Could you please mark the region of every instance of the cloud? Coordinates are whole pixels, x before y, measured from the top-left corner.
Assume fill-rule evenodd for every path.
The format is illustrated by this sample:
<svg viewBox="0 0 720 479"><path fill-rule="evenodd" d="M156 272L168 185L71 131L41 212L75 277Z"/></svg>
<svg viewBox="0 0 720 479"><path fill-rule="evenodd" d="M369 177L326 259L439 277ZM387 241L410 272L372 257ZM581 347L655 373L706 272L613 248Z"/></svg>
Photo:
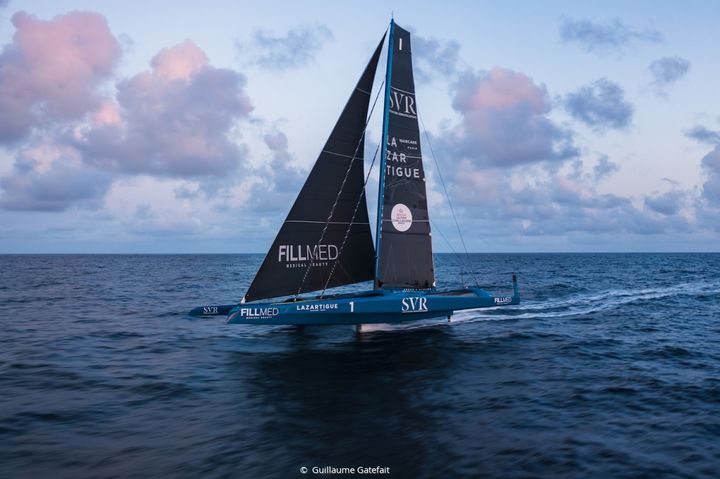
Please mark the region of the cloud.
<svg viewBox="0 0 720 479"><path fill-rule="evenodd" d="M720 208L720 144L702 158L702 166L707 176L707 178L703 186L702 194L705 200L713 207Z"/></svg>
<svg viewBox="0 0 720 479"><path fill-rule="evenodd" d="M120 46L111 33L104 17L96 13L74 12L58 16L49 21L41 20L22 11L12 16L12 22L16 29L12 43L4 47L0 57L0 142L13 142L26 137L34 127L42 127L54 122L81 118L89 111L97 107L100 102L97 87L112 76L113 69L121 55Z"/></svg>
<svg viewBox="0 0 720 479"><path fill-rule="evenodd" d="M548 118L552 106L544 86L536 84L526 75L506 69L496 68L485 74L464 73L454 87L453 106L461 118L458 124L436 135L436 140L453 164L447 179L455 204L469 231L482 231L483 236L495 235L515 238L580 234L592 236L626 234L630 235L683 234L690 231L690 222L682 211L687 192L678 191L635 199L598 191L598 183L620 169L619 165L604 155L592 163L583 160L578 149L573 144L573 133L560 128ZM615 99L617 91L610 87L610 95L606 94L606 82L600 81L591 91L593 100ZM604 122L611 121L599 115Z"/></svg>
<svg viewBox="0 0 720 479"><path fill-rule="evenodd" d="M106 172L84 166L75 151L69 148L58 147L51 142L43 142L24 150L18 155L12 172L8 175L0 178L0 207L7 210L38 211L63 211L73 205L95 208L99 207L103 196L112 182L112 176Z"/></svg>
<svg viewBox="0 0 720 479"><path fill-rule="evenodd" d="M0 0L0 9L3 8L9 4L10 0Z"/></svg>
<svg viewBox="0 0 720 479"><path fill-rule="evenodd" d="M690 64L689 60L676 56L674 57L663 57L652 62L648 67L653 77L653 84L658 87L664 87L676 82L686 75L690 68Z"/></svg>
<svg viewBox="0 0 720 479"><path fill-rule="evenodd" d="M685 132L686 136L694 139L700 142L711 144L711 145L720 144L720 131L711 130L701 125L697 125Z"/></svg>
<svg viewBox="0 0 720 479"><path fill-rule="evenodd" d="M104 105L94 114L94 124L76 135L74 146L82 152L84 161L93 167L130 174L144 174L175 177L200 177L221 176L236 169L246 152L229 138L236 121L248 118L253 108L244 90L245 77L238 72L211 66L205 54L192 42L187 40L181 44L161 50L151 61L152 69L138 74L117 84L117 102Z"/></svg>
<svg viewBox="0 0 720 479"><path fill-rule="evenodd" d="M286 135L278 129L264 135L263 139L266 145L272 153L271 161L267 164L274 179L274 184L277 192L282 192L294 194L298 190L305 177L305 173L300 171L294 166L293 158L288 149L288 140Z"/></svg>
<svg viewBox="0 0 720 479"><path fill-rule="evenodd" d="M449 78L453 78L459 73L461 60L459 55L460 47L459 43L455 41L445 41L413 34L412 43L414 69L417 80L427 82L439 77Z"/></svg>
<svg viewBox="0 0 720 479"><path fill-rule="evenodd" d="M565 43L575 43L588 52L602 52L612 50L619 50L634 41L643 41L658 43L664 40L662 33L652 28L647 28L643 30L637 30L625 24L618 17L606 23L597 23L587 19L577 19L563 18L559 29L561 41Z"/></svg>
<svg viewBox="0 0 720 479"><path fill-rule="evenodd" d="M286 135L276 128L264 135L263 140L270 152L270 159L263 163L263 167L259 170L254 172L256 179L252 186L250 195L244 208L259 212L287 211L294 200L308 173L301 170L295 166L292 156L288 149L288 140Z"/></svg>
<svg viewBox="0 0 720 479"><path fill-rule="evenodd" d="M333 38L332 32L327 26L320 24L299 26L289 30L285 35L278 35L262 29L254 31L252 41L247 45L238 45L243 50L249 50L253 58L253 62L259 66L270 70L279 71L302 67L314 61L315 56L325 43Z"/></svg>
<svg viewBox="0 0 720 479"><path fill-rule="evenodd" d="M549 172L535 167L519 169L512 172L496 170L478 170L468 163L463 163L454 180L454 198L463 218L472 218L468 227L482 228L483 235L511 236L515 237L554 236L582 233L596 235L639 234L657 234L675 232L687 232L689 228L688 220L678 212L661 215L653 210L636 208L630 198L598 192L591 176L578 177L572 172Z"/></svg>
<svg viewBox="0 0 720 479"><path fill-rule="evenodd" d="M212 66L204 52L191 41L160 50L151 61L151 69L117 82L115 95L101 94L99 86L113 79L121 50L101 14L74 12L46 21L21 13L13 16L16 34L0 55L0 137L15 164L0 180L0 207L7 210L63 211L71 207L94 208L101 206L107 192L118 179L131 175L188 178L206 182L199 185L207 189L209 182L235 173L247 154L245 145L238 143L238 122L249 118L252 106L244 89L246 78L237 72Z"/></svg>
<svg viewBox="0 0 720 479"><path fill-rule="evenodd" d="M720 232L720 132L711 130L703 126L697 125L685 133L688 137L693 138L702 143L713 145L713 149L704 156L701 161L701 165L705 178L704 182L701 189L701 194L696 203L696 213L698 221L702 222L708 227Z"/></svg>
<svg viewBox="0 0 720 479"><path fill-rule="evenodd" d="M625 99L623 89L617 84L605 78L600 78L591 84L581 88L576 92L567 95L564 101L566 109L572 117L584 123L597 131L603 131L610 128L615 129L624 129L631 123L634 110L633 106Z"/></svg>
<svg viewBox="0 0 720 479"><path fill-rule="evenodd" d="M168 237L191 236L195 235L201 231L201 225L199 221L191 216L178 216L176 211L161 211L159 212L148 203L141 203L136 207L134 215L125 221L124 230L137 235L147 236Z"/></svg>
<svg viewBox="0 0 720 479"><path fill-rule="evenodd" d="M682 206L687 195L687 193L679 190L674 190L665 193L652 196L645 197L644 202L645 206L655 212L665 215L673 215L677 214Z"/></svg>
<svg viewBox="0 0 720 479"><path fill-rule="evenodd" d="M199 198L201 192L199 188L195 187L194 188L189 185L183 184L174 189L175 198L180 199L184 199L193 200Z"/></svg>
<svg viewBox="0 0 720 479"><path fill-rule="evenodd" d="M506 137L485 133L486 129L477 127L474 115L480 111L480 126L496 121L494 115L512 111L524 104L526 118L546 126L549 107L544 90L521 74L506 71L476 77L457 87L455 107L464 117L459 125L438 136L442 144L440 150L448 152L446 157L454 160L447 179L459 215L464 218L467 232L482 231L482 236L507 237L517 241L524 237L565 237L572 235L614 238L619 234L632 235L687 234L693 227L683 208L688 204L689 192L673 188L672 192L632 198L598 191L598 183L620 169L619 165L604 154L592 163L582 158L579 151L572 146L572 135L568 132L550 137L539 149L536 143L530 142L531 149L522 147L528 136L522 129L505 127ZM532 151L538 154L513 156L501 162L488 159L487 151L513 152L514 147L525 153ZM503 141L492 150L485 143ZM561 131L551 122L549 131ZM559 156L558 151L573 152ZM515 132L517 137L506 133Z"/></svg>
<svg viewBox="0 0 720 479"><path fill-rule="evenodd" d="M561 161L578 155L579 151L573 146L571 134L554 124L547 116L550 110L550 102L544 85L536 85L527 75L507 69L495 68L485 74L463 73L454 87L453 107L461 116L461 122L438 138L442 148L458 159L465 159L480 168L507 167L546 161Z"/></svg>
<svg viewBox="0 0 720 479"><path fill-rule="evenodd" d="M706 176L706 180L702 188L702 198L708 203L699 207L707 206L718 209L710 216L720 218L720 132L709 129L701 125L697 125L684 133L689 137L701 142L715 147L702 158L701 165ZM706 211L706 217L711 213Z"/></svg>
<svg viewBox="0 0 720 479"><path fill-rule="evenodd" d="M618 171L620 168L618 164L610 161L607 155L602 155L593 169L595 181L599 181L609 176Z"/></svg>
<svg viewBox="0 0 720 479"><path fill-rule="evenodd" d="M472 219L471 225L483 227L483 235L514 236L554 236L582 233L597 235L638 234L658 234L689 231L689 221L680 213L679 208L672 209L669 205L670 198L657 198L648 202L657 208L666 210L662 214L650 208L636 208L630 198L598 192L592 176L577 177L573 172L552 172L534 167L520 169L510 172L495 170L478 170L468 163L463 163L454 180L454 197L463 217Z"/></svg>

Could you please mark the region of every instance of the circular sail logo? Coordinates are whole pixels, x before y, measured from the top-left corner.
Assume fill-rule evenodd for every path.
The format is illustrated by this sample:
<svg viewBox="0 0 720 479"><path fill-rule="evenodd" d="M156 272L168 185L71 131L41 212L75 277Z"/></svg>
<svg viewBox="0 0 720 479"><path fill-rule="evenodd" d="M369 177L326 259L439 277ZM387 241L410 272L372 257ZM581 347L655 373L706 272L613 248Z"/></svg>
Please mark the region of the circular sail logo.
<svg viewBox="0 0 720 479"><path fill-rule="evenodd" d="M391 220L393 225L395 229L401 232L406 232L412 225L412 214L409 208L405 204L399 203L392 208L391 213Z"/></svg>

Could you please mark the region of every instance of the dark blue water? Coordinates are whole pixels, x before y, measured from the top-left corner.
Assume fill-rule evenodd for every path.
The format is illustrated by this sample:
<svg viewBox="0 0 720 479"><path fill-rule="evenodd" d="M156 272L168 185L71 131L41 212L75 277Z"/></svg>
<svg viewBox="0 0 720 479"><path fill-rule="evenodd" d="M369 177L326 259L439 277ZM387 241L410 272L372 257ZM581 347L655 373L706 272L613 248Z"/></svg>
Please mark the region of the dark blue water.
<svg viewBox="0 0 720 479"><path fill-rule="evenodd" d="M509 291L511 270L519 272L524 303L518 307L459 313L454 323L378 328L357 338L351 327L307 328L228 326L220 319L192 319L183 314L193 306L210 302L232 302L241 296L262 257L249 255L129 256L0 256L0 477L301 477L300 466L311 468L306 477L340 477L312 474L312 467L389 467L389 477L598 477L717 477L720 470L720 254L525 254L521 255L474 255L471 260L483 286L499 293ZM439 255L437 273L448 287L457 277L459 256Z"/></svg>

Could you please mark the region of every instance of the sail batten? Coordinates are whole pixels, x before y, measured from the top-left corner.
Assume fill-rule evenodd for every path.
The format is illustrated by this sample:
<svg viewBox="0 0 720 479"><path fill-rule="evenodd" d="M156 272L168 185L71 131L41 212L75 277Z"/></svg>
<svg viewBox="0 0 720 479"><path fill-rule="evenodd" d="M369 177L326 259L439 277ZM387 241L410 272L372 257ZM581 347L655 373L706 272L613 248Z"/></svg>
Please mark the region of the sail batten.
<svg viewBox="0 0 720 479"><path fill-rule="evenodd" d="M244 297L245 301L250 301L312 291L370 280L374 277L373 259L375 255L364 192L364 146L367 117L373 82L384 39L384 35L351 95L254 279Z"/></svg>

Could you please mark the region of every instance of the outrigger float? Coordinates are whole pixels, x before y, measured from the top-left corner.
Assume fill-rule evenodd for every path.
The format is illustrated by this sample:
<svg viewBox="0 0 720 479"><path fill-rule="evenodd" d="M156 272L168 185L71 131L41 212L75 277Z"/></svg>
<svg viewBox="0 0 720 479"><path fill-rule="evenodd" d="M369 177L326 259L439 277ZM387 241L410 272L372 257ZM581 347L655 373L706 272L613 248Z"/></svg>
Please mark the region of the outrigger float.
<svg viewBox="0 0 720 479"><path fill-rule="evenodd" d="M388 32L382 37L253 281L239 304L200 306L189 312L194 316L226 316L230 324L285 325L337 324L358 325L373 323L396 323L405 321L448 317L460 310L515 305L520 301L516 276L512 274L512 294L497 297L484 290L472 287L448 291L436 291L431 236L412 66L410 33L391 21ZM364 144L373 82L386 34L389 38L385 82L376 237L373 244L365 193L368 176L364 175ZM326 294L326 289L374 280L374 290L345 294ZM308 297L300 294L322 290L320 295ZM268 302L263 299L291 297Z"/></svg>

